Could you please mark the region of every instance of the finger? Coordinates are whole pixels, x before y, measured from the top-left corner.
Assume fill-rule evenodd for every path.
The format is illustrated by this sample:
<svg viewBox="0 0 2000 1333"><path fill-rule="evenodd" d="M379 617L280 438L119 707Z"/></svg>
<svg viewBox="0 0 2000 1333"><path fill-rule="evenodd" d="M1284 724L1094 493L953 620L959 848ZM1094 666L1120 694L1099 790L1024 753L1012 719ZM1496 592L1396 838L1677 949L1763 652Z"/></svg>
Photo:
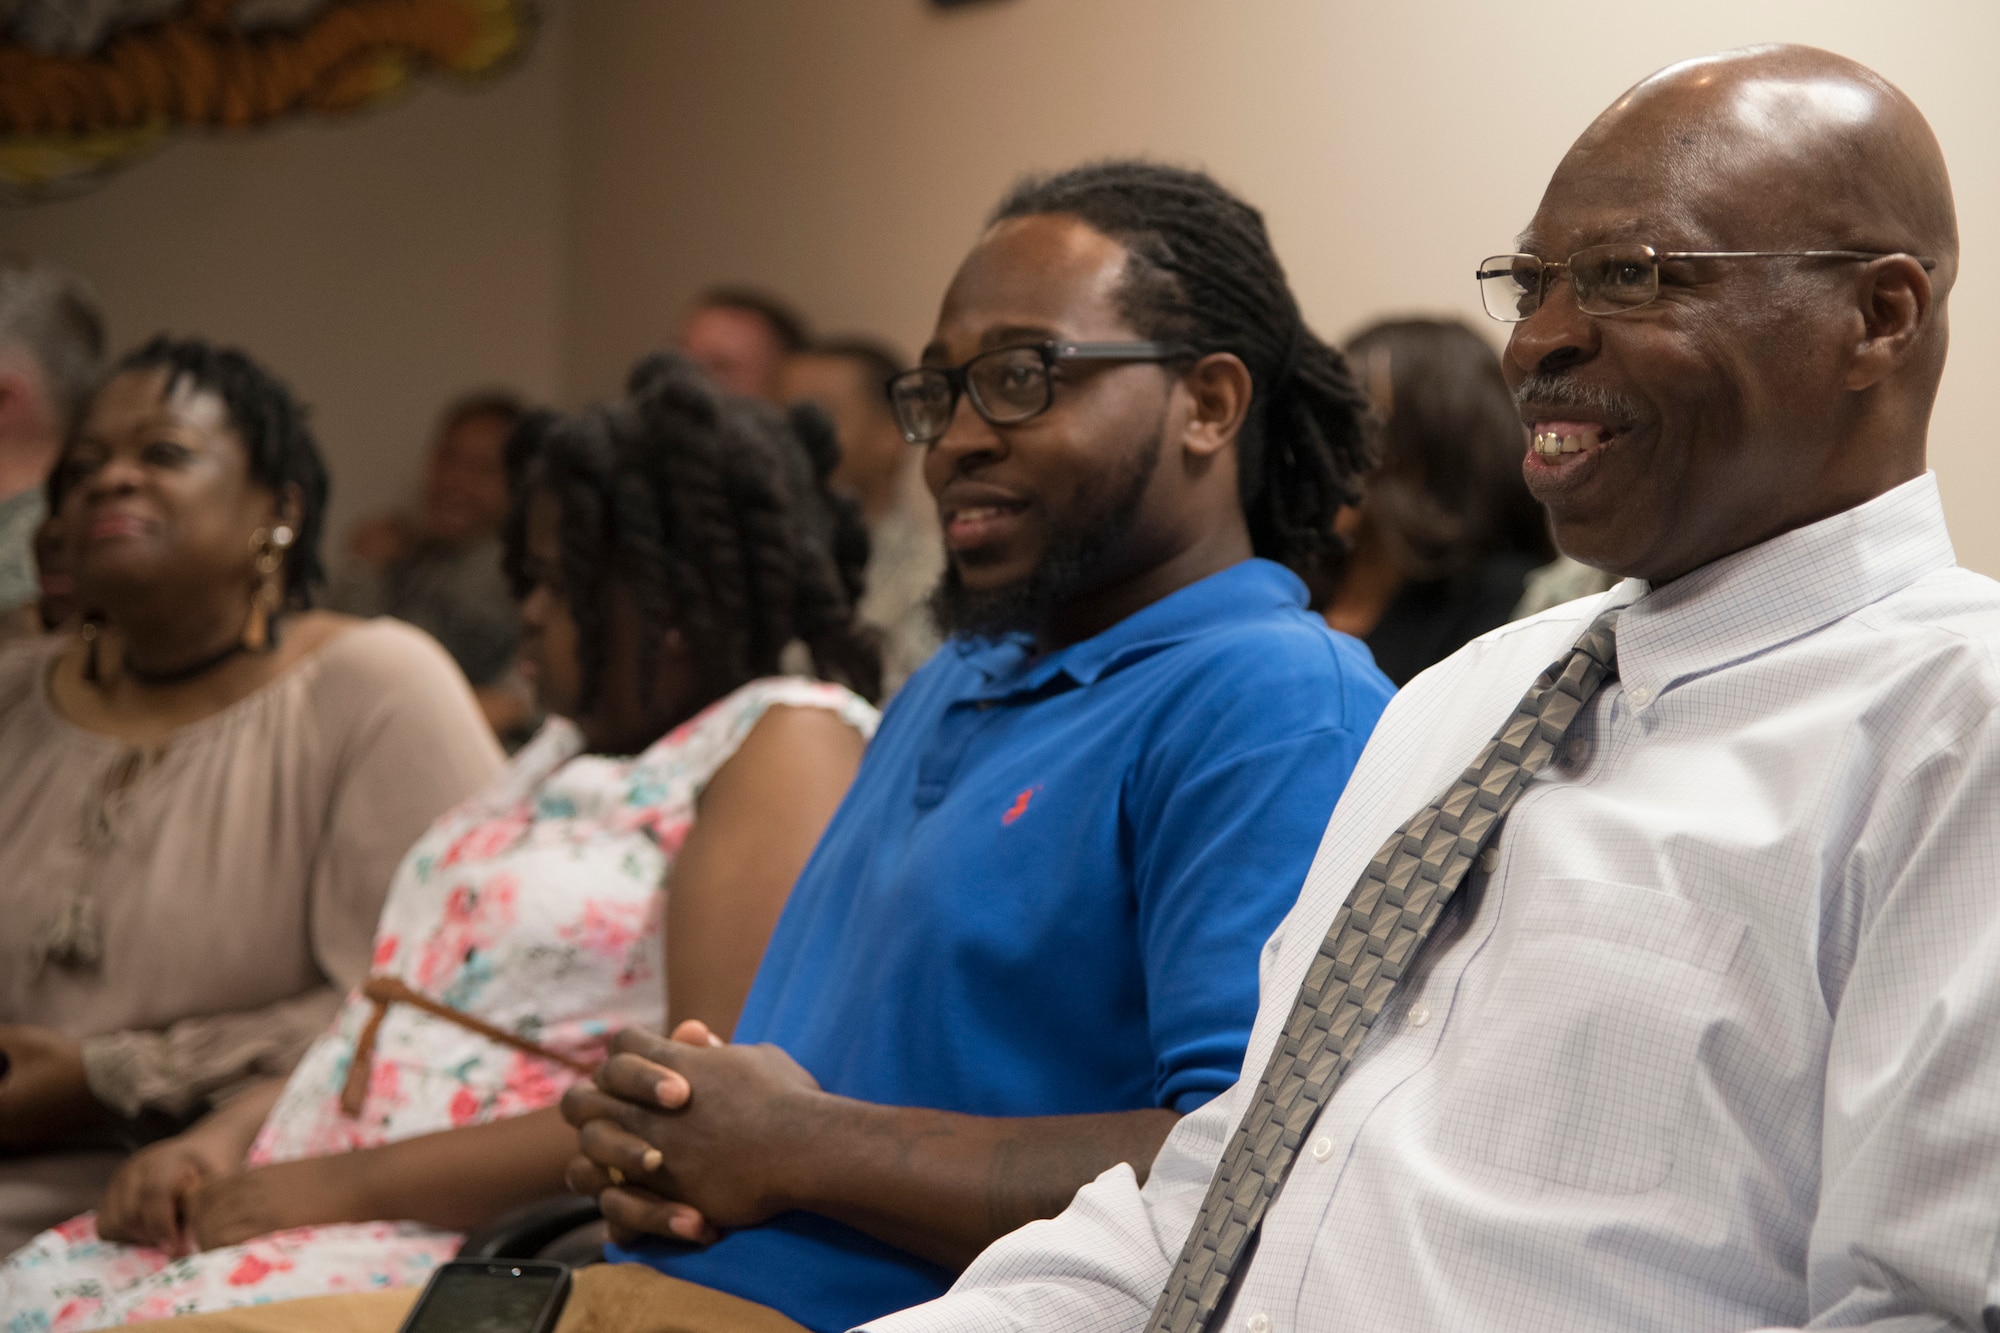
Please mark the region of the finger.
<svg viewBox="0 0 2000 1333"><path fill-rule="evenodd" d="M672 1040L685 1044L701 1046L718 1047L727 1044L705 1024L699 1019L689 1019L677 1026L672 1035Z"/></svg>
<svg viewBox="0 0 2000 1333"><path fill-rule="evenodd" d="M146 1181L139 1200L140 1230L149 1244L173 1254L182 1243L181 1198L197 1182L199 1177L190 1169L184 1169L172 1177L155 1176Z"/></svg>
<svg viewBox="0 0 2000 1333"><path fill-rule="evenodd" d="M626 1106L621 1113L587 1122L577 1130L577 1151L604 1166L615 1166L642 1172L651 1168L635 1163L632 1155L623 1150L610 1150L607 1161L592 1150L593 1145L614 1142L604 1137L608 1130L622 1137L619 1141L644 1145L637 1149L636 1156L644 1158L647 1148L662 1149L670 1144L671 1127L663 1124L664 1117Z"/></svg>
<svg viewBox="0 0 2000 1333"><path fill-rule="evenodd" d="M656 1235L663 1235L698 1244L712 1244L720 1235L700 1211L686 1204L660 1198L647 1192L623 1187L615 1187L600 1194L599 1202L608 1223L617 1228Z"/></svg>
<svg viewBox="0 0 2000 1333"><path fill-rule="evenodd" d="M578 1128L591 1119L602 1118L610 1113L608 1108L611 1101L594 1083L587 1079L569 1086L559 1102L561 1112L568 1124Z"/></svg>
<svg viewBox="0 0 2000 1333"><path fill-rule="evenodd" d="M244 1242L264 1233L269 1228L257 1225L255 1211L247 1212L241 1197L233 1199L200 1189L189 1194L185 1210L184 1230L190 1253L223 1248Z"/></svg>
<svg viewBox="0 0 2000 1333"><path fill-rule="evenodd" d="M172 1253L179 1257L185 1257L198 1252L202 1247L197 1236L195 1221L197 1199L201 1197L209 1180L208 1173L191 1168L172 1196Z"/></svg>
<svg viewBox="0 0 2000 1333"><path fill-rule="evenodd" d="M584 1133L584 1126L596 1121L609 1121L648 1141L667 1134L673 1112L656 1111L592 1089L588 1098L578 1097L568 1118L578 1133Z"/></svg>
<svg viewBox="0 0 2000 1333"><path fill-rule="evenodd" d="M135 1159L129 1161L114 1174L98 1207L96 1222L98 1234L103 1239L121 1243L131 1243L133 1239L132 1222L135 1212L133 1200L136 1196L135 1179L139 1173L139 1162Z"/></svg>
<svg viewBox="0 0 2000 1333"><path fill-rule="evenodd" d="M154 1227L147 1208L151 1196L153 1163L152 1159L134 1160L114 1177L99 1211L98 1230L102 1238L120 1243L164 1249L172 1237Z"/></svg>
<svg viewBox="0 0 2000 1333"><path fill-rule="evenodd" d="M216 1226L219 1211L212 1193L198 1187L184 1194L180 1201L182 1234L189 1253L196 1253L211 1246L208 1235Z"/></svg>
<svg viewBox="0 0 2000 1333"><path fill-rule="evenodd" d="M579 1133L588 1124L597 1120L609 1120L642 1137L650 1139L665 1132L676 1112L667 1112L654 1108L650 1102L637 1103L591 1088L587 1094L579 1094L570 1104L565 1116Z"/></svg>
<svg viewBox="0 0 2000 1333"><path fill-rule="evenodd" d="M574 1194L587 1197L595 1197L614 1184L605 1169L589 1158L580 1154L571 1158L565 1169L565 1186Z"/></svg>
<svg viewBox="0 0 2000 1333"><path fill-rule="evenodd" d="M611 1118L620 1110L629 1108L630 1104L603 1091L590 1082L575 1084L564 1096L564 1115L578 1129L592 1120Z"/></svg>
<svg viewBox="0 0 2000 1333"><path fill-rule="evenodd" d="M579 1143L584 1155L604 1169L612 1185L621 1185L630 1180L653 1180L664 1165L664 1157L659 1148L605 1119L589 1122L579 1134Z"/></svg>
<svg viewBox="0 0 2000 1333"><path fill-rule="evenodd" d="M633 1054L621 1054L613 1057L600 1067L595 1077L596 1084L604 1092L629 1102L671 1110L683 1108L691 1098L692 1088L687 1078L674 1069Z"/></svg>
<svg viewBox="0 0 2000 1333"><path fill-rule="evenodd" d="M638 1028L627 1028L614 1035L607 1047L608 1055L632 1054L657 1063L664 1063L673 1052L674 1043L661 1035Z"/></svg>
<svg viewBox="0 0 2000 1333"><path fill-rule="evenodd" d="M131 1214L115 1183L97 1209L96 1224L98 1234L101 1239L112 1242L130 1244L136 1240L129 1223Z"/></svg>

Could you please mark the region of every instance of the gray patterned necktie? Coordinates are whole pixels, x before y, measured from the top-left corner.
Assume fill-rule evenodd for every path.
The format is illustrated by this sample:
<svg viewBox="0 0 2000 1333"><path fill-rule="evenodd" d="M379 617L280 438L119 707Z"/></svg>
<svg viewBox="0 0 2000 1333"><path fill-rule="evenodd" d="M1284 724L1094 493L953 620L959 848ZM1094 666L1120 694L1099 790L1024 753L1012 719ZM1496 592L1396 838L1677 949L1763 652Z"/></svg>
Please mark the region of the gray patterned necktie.
<svg viewBox="0 0 2000 1333"><path fill-rule="evenodd" d="M1153 1312L1148 1333L1203 1333L1230 1289L1305 1136L1445 907L1522 792L1548 762L1599 686L1616 676L1615 635L1619 607L1600 614L1568 654L1544 672L1479 756L1441 795L1400 827L1379 850L1336 915L1313 962L1248 1109L1223 1155L1178 1262Z"/></svg>

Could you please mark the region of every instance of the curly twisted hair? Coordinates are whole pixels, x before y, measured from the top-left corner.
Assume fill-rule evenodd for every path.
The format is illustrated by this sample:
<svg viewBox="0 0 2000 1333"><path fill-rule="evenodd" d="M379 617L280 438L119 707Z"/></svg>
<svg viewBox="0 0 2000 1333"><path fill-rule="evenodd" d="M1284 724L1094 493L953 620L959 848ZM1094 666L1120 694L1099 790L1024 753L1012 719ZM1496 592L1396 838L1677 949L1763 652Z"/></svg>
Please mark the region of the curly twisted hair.
<svg viewBox="0 0 2000 1333"><path fill-rule="evenodd" d="M1341 553L1332 525L1339 508L1358 501L1361 481L1377 462L1377 437L1371 406L1341 353L1307 328L1259 212L1203 173L1141 160L1109 160L1021 182L1001 202L990 221L1045 214L1070 214L1125 247L1129 255L1119 295L1120 312L1144 338L1188 347L1191 361L1216 352L1234 353L1249 369L1255 389L1238 445L1240 494L1255 553L1302 571L1322 565Z"/></svg>
<svg viewBox="0 0 2000 1333"><path fill-rule="evenodd" d="M117 360L105 379L134 370L165 369L167 395L182 385L218 397L244 449L252 481L282 498L294 486L301 506L294 540L283 562L286 605L294 610L311 606L313 590L323 578L320 547L330 489L327 467L308 423L308 412L285 383L242 350L194 338L179 338L161 334ZM67 493L81 479L67 451L45 485L49 510L59 510Z"/></svg>
<svg viewBox="0 0 2000 1333"><path fill-rule="evenodd" d="M787 644L803 642L817 672L874 701L881 694L879 635L855 618L870 548L858 507L826 486L840 455L832 424L821 410L806 404L788 411L718 391L685 357L661 352L634 367L623 400L569 416L530 412L517 427L507 449L516 502L505 531L507 568L519 592L525 592L525 511L530 494L553 492L561 507L561 573L578 631L583 708L594 702L603 672L604 599L587 594L615 576L632 590L640 611L642 680L653 679L662 642L670 630L680 630L712 700L758 677L777 673Z"/></svg>

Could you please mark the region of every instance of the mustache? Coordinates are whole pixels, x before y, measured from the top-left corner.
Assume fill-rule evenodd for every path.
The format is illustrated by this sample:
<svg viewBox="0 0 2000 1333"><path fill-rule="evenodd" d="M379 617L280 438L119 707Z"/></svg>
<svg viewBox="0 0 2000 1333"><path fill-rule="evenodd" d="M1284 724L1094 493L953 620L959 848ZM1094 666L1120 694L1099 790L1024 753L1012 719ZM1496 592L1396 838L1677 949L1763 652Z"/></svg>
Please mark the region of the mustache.
<svg viewBox="0 0 2000 1333"><path fill-rule="evenodd" d="M1644 412L1636 402L1601 386L1575 380L1563 375L1537 373L1526 378L1515 388L1514 395L1518 407L1580 408L1609 416L1621 426L1629 428L1642 418Z"/></svg>

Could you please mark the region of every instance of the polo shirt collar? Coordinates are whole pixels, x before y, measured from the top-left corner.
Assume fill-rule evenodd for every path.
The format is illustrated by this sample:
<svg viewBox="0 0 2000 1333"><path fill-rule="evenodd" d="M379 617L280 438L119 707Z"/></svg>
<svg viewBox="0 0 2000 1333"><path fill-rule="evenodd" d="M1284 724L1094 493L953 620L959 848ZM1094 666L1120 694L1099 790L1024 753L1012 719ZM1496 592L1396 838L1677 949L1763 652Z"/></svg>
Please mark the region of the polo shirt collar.
<svg viewBox="0 0 2000 1333"><path fill-rule="evenodd" d="M1611 599L1631 601L1618 624L1619 674L1629 701L1640 711L1673 686L1808 634L1907 587L1926 574L1956 565L1934 476L1928 472L1860 505L1718 560L1654 590L1639 580L1626 580Z"/></svg>
<svg viewBox="0 0 2000 1333"><path fill-rule="evenodd" d="M1259 618L1278 608L1306 606L1308 590L1293 572L1274 562L1254 557L1220 571L1160 599L1095 636L1033 661L1031 641L1025 636L1011 636L1001 641L954 640L952 645L985 680L985 687L968 697L996 699L1041 692L1062 677L1075 686L1087 685L1151 654L1230 622Z"/></svg>

